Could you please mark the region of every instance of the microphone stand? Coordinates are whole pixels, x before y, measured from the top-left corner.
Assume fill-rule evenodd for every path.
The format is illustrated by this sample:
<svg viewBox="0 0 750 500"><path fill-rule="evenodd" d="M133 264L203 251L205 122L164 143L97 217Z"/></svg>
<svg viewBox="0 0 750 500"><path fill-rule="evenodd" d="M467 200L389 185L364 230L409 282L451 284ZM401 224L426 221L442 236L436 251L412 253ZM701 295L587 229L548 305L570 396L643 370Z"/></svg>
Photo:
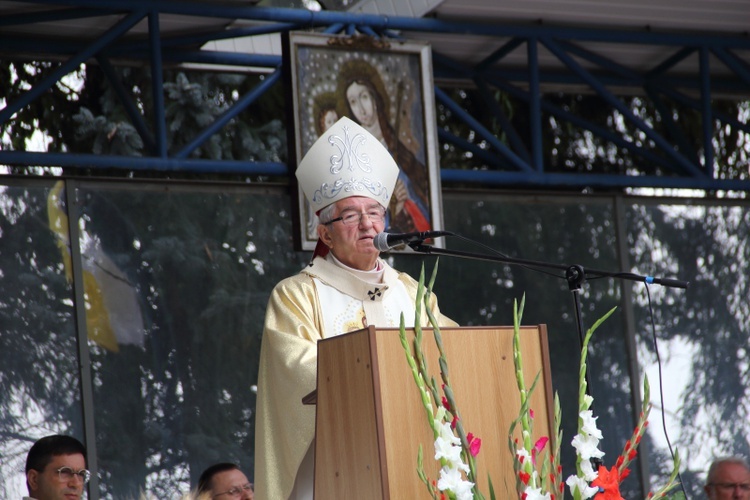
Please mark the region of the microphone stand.
<svg viewBox="0 0 750 500"><path fill-rule="evenodd" d="M491 255L436 247L424 244L424 239L418 239L407 243L415 252L432 255L439 255L452 256L474 260L482 260L517 265L532 269L545 269L564 270L569 289L573 295L576 325L578 333L580 345L582 349L585 335L580 296L581 287L588 277L611 277L635 281L641 281L647 284L658 284L669 287L686 289L690 282L669 278L659 278L626 272L611 272L589 268L585 269L582 265L575 264L571 265L557 264L531 260L514 258L502 255ZM596 469L601 464L601 459L591 459ZM590 387L587 373L585 373L587 388Z"/></svg>
<svg viewBox="0 0 750 500"><path fill-rule="evenodd" d="M533 269L545 269L564 270L569 289L573 294L576 322L580 344L583 345L584 333L581 304L579 294L582 286L588 277L612 277L636 281L640 281L650 284L654 283L670 287L686 289L690 283L685 281L669 278L659 278L627 272L611 272L589 268L587 269L578 264L570 265L557 264L524 259L519 259L501 255L491 255L436 247L424 244L424 240L417 240L407 243L415 252L432 255L439 255L452 256L474 260L483 260L518 265Z"/></svg>
<svg viewBox="0 0 750 500"><path fill-rule="evenodd" d="M519 265L527 268L564 270L566 279L571 290L578 290L588 277L600 278L605 277L611 277L644 282L648 284L659 284L663 286L685 289L689 286L689 282L671 278L662 278L626 272L613 272L587 268L577 264L571 265L558 264L524 259L520 259L499 255L492 255L440 248L423 244L424 240L416 240L407 243L415 252L434 255L442 255L459 257L474 260L480 260Z"/></svg>

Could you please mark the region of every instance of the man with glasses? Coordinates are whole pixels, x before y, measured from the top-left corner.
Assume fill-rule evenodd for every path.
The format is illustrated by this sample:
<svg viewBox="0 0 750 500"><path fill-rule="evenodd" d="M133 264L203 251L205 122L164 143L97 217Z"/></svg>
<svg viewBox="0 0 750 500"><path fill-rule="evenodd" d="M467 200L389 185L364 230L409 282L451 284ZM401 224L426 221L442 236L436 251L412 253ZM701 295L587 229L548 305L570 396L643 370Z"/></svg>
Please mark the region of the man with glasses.
<svg viewBox="0 0 750 500"><path fill-rule="evenodd" d="M232 500L230 499L253 500L254 497L253 486L245 475L236 464L227 462L213 465L204 470L199 479L197 490L199 497L206 495L211 499Z"/></svg>
<svg viewBox="0 0 750 500"><path fill-rule="evenodd" d="M28 453L25 470L29 495L25 500L68 500L81 499L83 494L84 486L90 479L90 473L86 468L86 451L84 445L73 437L62 435L52 435L40 439L34 443Z"/></svg>
<svg viewBox="0 0 750 500"><path fill-rule="evenodd" d="M720 458L712 462L707 475L707 480L704 489L709 500L746 500L750 499L750 467L745 459L741 457L734 456L728 457Z"/></svg>
<svg viewBox="0 0 750 500"><path fill-rule="evenodd" d="M302 398L316 388L317 342L322 339L361 329L369 325L398 328L402 312L408 329L414 326L417 283L411 277L392 268L382 259L373 244L374 237L385 229L385 212L396 184L399 168L383 144L358 124L344 117L328 129L313 145L300 163L296 173L300 186L320 221L317 229L319 240L310 264L298 274L281 281L272 292L266 313L259 368L256 428L256 492L263 500L312 499L313 485L315 408L301 404ZM441 326L454 326L455 322L440 314L436 298L432 295L430 307ZM424 309L419 321L424 327L430 324Z"/></svg>

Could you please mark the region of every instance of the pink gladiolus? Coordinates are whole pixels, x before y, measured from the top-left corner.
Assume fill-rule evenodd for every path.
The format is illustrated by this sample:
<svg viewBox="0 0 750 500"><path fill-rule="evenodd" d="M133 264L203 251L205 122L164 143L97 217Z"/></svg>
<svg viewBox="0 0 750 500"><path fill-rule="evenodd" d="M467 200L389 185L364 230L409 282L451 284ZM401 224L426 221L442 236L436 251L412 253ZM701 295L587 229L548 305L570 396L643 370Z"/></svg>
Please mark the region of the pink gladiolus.
<svg viewBox="0 0 750 500"><path fill-rule="evenodd" d="M549 439L546 437L542 437L535 443L531 451L532 461L533 464L536 464L536 456L544 447L548 441Z"/></svg>
<svg viewBox="0 0 750 500"><path fill-rule="evenodd" d="M481 446L481 439L474 436L471 432L467 436L467 440L469 443L469 450L472 456L475 457L477 456L480 450Z"/></svg>

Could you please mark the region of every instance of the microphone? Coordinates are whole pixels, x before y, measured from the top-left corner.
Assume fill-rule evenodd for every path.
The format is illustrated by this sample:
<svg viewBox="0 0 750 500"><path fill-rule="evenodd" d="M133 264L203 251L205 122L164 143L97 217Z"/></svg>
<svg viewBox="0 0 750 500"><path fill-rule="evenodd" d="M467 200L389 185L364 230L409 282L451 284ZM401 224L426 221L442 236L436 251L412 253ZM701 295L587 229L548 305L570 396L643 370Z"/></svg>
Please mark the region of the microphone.
<svg viewBox="0 0 750 500"><path fill-rule="evenodd" d="M425 231L421 232L401 233L393 233L381 232L376 235L373 240L373 244L378 251L385 252L402 243L421 242L427 239L443 236L452 236L453 232L443 231Z"/></svg>

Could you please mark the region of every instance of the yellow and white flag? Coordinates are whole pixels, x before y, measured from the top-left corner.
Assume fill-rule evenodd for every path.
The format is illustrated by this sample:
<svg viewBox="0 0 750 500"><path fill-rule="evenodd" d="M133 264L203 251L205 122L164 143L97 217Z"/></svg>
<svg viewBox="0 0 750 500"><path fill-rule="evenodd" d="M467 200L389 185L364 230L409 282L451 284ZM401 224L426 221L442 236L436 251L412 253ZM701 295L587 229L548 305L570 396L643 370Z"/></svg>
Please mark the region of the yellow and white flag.
<svg viewBox="0 0 750 500"><path fill-rule="evenodd" d="M143 319L135 287L128 281L127 277L104 251L99 243L89 236L81 247L84 293L86 312L86 324L89 339L111 352L118 352L121 345L128 344L142 346L144 341ZM48 196L48 215L50 228L57 237L57 244L61 251L67 280L72 283L73 277L69 236L69 222L62 198L64 186L64 181L58 181Z"/></svg>

